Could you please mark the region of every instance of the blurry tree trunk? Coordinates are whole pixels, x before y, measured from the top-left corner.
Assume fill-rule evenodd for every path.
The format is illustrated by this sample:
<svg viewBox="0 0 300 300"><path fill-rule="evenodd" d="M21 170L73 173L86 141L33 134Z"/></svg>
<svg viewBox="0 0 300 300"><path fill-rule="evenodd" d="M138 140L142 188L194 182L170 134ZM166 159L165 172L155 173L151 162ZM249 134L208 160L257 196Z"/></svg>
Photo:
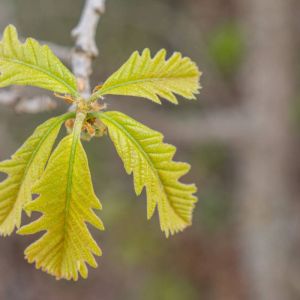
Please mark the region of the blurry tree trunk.
<svg viewBox="0 0 300 300"><path fill-rule="evenodd" d="M249 133L244 136L240 160L240 188L239 192L240 218L240 230L242 253L242 258L249 286L249 290L253 292L249 299L262 300L282 300L292 299L288 293L290 289L288 281L289 264L288 260L292 240L289 228L292 221L292 204L290 182L289 157L291 146L289 115L290 104L293 96L293 66L292 5L291 0L238 0L236 4L240 6L245 27L248 54L242 79L242 88L244 95L246 117L245 122L249 122L251 126Z"/></svg>

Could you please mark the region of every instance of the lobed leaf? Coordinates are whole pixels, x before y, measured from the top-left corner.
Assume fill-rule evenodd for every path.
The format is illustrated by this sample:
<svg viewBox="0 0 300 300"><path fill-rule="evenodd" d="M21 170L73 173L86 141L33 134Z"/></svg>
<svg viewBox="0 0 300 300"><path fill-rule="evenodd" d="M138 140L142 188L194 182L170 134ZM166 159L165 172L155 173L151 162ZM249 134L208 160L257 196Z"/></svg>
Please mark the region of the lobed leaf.
<svg viewBox="0 0 300 300"><path fill-rule="evenodd" d="M138 196L146 186L147 202L147 215L149 220L152 216L157 205L158 209L161 229L165 232L166 236L181 231L191 224L192 220L192 212L197 198L193 195L196 191L195 185L190 185L179 182L179 179L189 171L190 167L187 163L175 162L172 160L176 150L174 146L163 143L163 135L149 128L127 116L119 112L107 112L98 114L99 119L107 126L111 140L112 140L128 174L133 173L135 191Z"/></svg>
<svg viewBox="0 0 300 300"><path fill-rule="evenodd" d="M11 159L6 161L0 162L0 172L8 173L8 178L0 183L0 235L9 235L14 231L15 227L19 228L21 223L21 215L24 204L31 201L31 190L34 183L39 179L43 172L58 133L63 122L74 114L70 113L62 116L50 119L36 129L32 135L17 152L13 155Z"/></svg>
<svg viewBox="0 0 300 300"><path fill-rule="evenodd" d="M40 268L58 279L63 278L77 280L79 275L86 279L88 273L87 264L93 267L97 266L94 255L101 256L101 251L88 230L86 222L91 224L100 230L104 229L103 225L92 209L100 209L101 205L94 192L86 155L79 138L80 132L65 136L54 152L42 177L34 187L33 192L39 194L38 198L26 205L26 210L42 212L42 216L37 220L28 225L22 227L18 232L23 235L34 234L38 232L45 231L44 235L25 250L25 256L30 263L35 262L37 268Z"/></svg>
<svg viewBox="0 0 300 300"><path fill-rule="evenodd" d="M131 56L127 62L117 71L108 78L103 85L93 96L93 99L107 94L116 95L124 95L141 97L149 99L157 103L161 103L159 97L163 98L177 105L178 102L175 94L182 96L188 99L195 99L195 94L198 94L200 88L199 79L201 74L196 64L187 57L182 57L181 53L175 53L166 61L166 50L161 50L151 59L150 49L145 49L141 55L136 51Z"/></svg>
<svg viewBox="0 0 300 300"><path fill-rule="evenodd" d="M15 27L9 24L4 31L3 38L0 42L0 87L5 87L11 85L29 85L46 89L55 92L65 94L69 94L73 96L78 96L76 80L74 76L53 53L47 45L42 46L35 40L29 37L24 44L19 42L17 32Z"/></svg>

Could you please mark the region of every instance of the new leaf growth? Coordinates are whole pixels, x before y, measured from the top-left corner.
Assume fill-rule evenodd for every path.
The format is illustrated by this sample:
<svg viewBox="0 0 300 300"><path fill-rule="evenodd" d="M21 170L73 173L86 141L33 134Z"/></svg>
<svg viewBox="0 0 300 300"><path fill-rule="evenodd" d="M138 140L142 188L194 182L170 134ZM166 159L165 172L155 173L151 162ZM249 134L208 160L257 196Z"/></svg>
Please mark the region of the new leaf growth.
<svg viewBox="0 0 300 300"><path fill-rule="evenodd" d="M86 154L81 141L82 138L89 139L95 136L103 136L106 130L124 164L126 172L133 175L135 192L139 196L145 187L147 198L147 212L148 220L152 217L157 206L161 229L167 236L183 230L192 223L192 214L196 201L196 188L194 184L184 184L180 180L190 169L190 164L172 161L177 148L163 142L164 136L122 113L114 111L102 112L107 107L96 103L106 95L117 95L134 96L148 99L160 104L163 98L177 105L177 95L193 100L200 90L199 79L201 74L194 62L178 53L174 53L170 58L166 60L166 51L162 50L152 57L149 48L140 53L136 51L123 66L109 77L101 86L97 87L89 99L82 99L78 90L75 77L60 61L47 46L41 46L35 39L28 38L23 44L19 41L15 27L10 25L5 29L0 46L0 88L12 85L28 85L50 90L58 97L76 105L76 112L66 114L50 119L38 127L19 150L10 159L0 163L0 172L6 173L9 177L0 183L0 235L8 236L17 228L19 234L25 235L43 232L42 236L25 250L26 260L59 279L77 280L80 274L85 279L88 274L87 264L95 268L97 264L95 257L101 255L101 250L89 232L87 222L100 230L105 229L95 210L101 209L101 205L94 192ZM33 210L42 214L39 218L21 228L22 214L23 209L29 216ZM52 154L52 149L62 124L66 122L69 133L58 145ZM33 194L39 195L36 199L32 199Z"/></svg>

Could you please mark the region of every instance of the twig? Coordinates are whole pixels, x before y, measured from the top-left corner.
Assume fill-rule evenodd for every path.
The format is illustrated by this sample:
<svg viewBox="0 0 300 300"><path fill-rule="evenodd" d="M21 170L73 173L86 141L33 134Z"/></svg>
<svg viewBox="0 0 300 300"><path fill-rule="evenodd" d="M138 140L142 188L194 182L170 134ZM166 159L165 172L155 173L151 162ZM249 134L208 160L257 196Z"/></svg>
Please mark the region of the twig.
<svg viewBox="0 0 300 300"><path fill-rule="evenodd" d="M57 106L57 101L46 95L30 96L24 96L24 92L23 89L18 87L19 88L14 88L0 91L0 105L10 106L14 108L17 113L25 113L34 114L51 110L55 109Z"/></svg>
<svg viewBox="0 0 300 300"><path fill-rule="evenodd" d="M0 91L0 104L2 105L9 106L13 106L20 98L20 94L15 90L12 89L8 90L4 90Z"/></svg>
<svg viewBox="0 0 300 300"><path fill-rule="evenodd" d="M21 98L20 100L15 107L15 111L18 113L23 113L34 114L47 111L53 110L53 109L57 108L57 101L50 97L46 95L38 95L40 96L35 96L28 98Z"/></svg>
<svg viewBox="0 0 300 300"><path fill-rule="evenodd" d="M236 147L240 147L243 137L252 129L247 120L248 118L243 109L243 107L238 107L240 108L223 109L216 111L210 111L205 113L188 115L187 119L182 116L180 120L174 116L166 116L166 114L156 112L156 116L155 119L149 118L149 113L138 111L138 115L150 126L161 129L171 142L178 144L183 144L187 146L193 146L196 144L201 144L209 142L215 142L222 143ZM172 126L166 126L166 124L172 124Z"/></svg>
<svg viewBox="0 0 300 300"><path fill-rule="evenodd" d="M90 85L89 78L92 72L91 63L92 65L92 59L98 55L98 51L95 40L97 26L100 19L101 14L105 13L105 0L86 0L85 6L78 25L72 30L72 35L75 40L75 46L72 57L72 63L73 71L77 79L78 85L79 90L84 99L90 97Z"/></svg>

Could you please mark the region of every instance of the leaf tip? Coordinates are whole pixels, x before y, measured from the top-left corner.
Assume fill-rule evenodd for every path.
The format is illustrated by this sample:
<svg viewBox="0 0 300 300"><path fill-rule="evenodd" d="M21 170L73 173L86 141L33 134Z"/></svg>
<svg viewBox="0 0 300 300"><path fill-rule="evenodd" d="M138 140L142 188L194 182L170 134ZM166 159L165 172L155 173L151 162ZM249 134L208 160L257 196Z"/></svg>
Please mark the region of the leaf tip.
<svg viewBox="0 0 300 300"><path fill-rule="evenodd" d="M3 38L3 40L5 36L9 35L13 35L17 36L18 34L16 28L13 24L9 24L9 26L8 24L4 30Z"/></svg>

